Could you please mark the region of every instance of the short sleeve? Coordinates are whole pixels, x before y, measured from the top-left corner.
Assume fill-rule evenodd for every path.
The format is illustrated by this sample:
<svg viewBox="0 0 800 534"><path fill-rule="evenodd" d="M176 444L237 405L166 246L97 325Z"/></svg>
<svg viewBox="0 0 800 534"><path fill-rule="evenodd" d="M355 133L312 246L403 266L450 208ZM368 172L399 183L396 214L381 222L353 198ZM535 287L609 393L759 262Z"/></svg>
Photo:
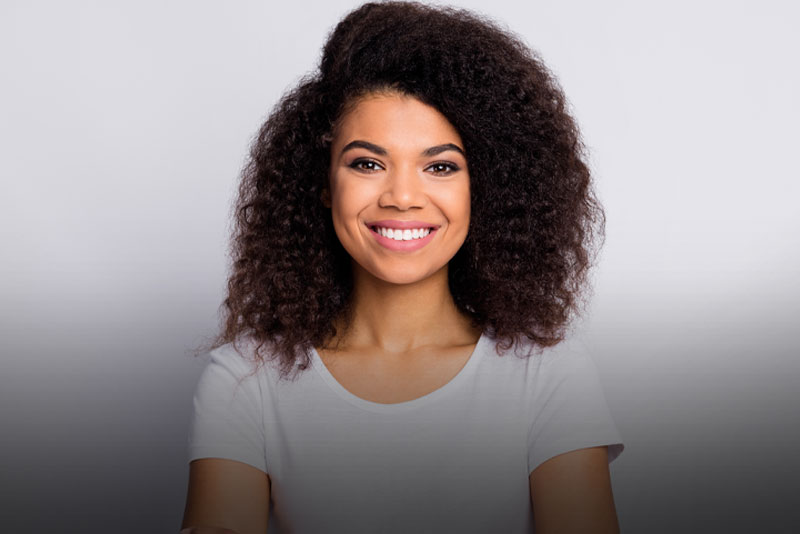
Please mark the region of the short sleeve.
<svg viewBox="0 0 800 534"><path fill-rule="evenodd" d="M532 410L532 420L528 438L528 473L532 471L545 461L560 454L588 447L608 446L608 459L609 463L618 457L624 448L620 434L614 422L601 385L597 368L581 342L575 341L566 344L563 349L549 355L540 368Z"/></svg>
<svg viewBox="0 0 800 534"><path fill-rule="evenodd" d="M251 465L267 473L261 390L256 375L249 376L253 366L230 346L226 345L211 352L211 359L199 378L193 399L193 411L188 442L189 461L201 458L220 458L234 460Z"/></svg>

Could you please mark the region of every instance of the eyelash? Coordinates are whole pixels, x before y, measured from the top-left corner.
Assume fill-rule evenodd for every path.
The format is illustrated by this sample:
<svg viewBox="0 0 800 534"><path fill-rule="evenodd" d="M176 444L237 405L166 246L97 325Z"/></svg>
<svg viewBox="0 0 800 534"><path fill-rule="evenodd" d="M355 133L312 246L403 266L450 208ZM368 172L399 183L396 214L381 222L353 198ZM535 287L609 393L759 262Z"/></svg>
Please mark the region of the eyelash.
<svg viewBox="0 0 800 534"><path fill-rule="evenodd" d="M449 168L445 171L438 171L433 174L440 175L449 175L461 169L456 164L449 162L435 162L428 166L428 168L436 166L444 166ZM373 169L365 169L359 166L362 164L372 164L378 166L381 164L373 160L365 159L358 159L349 164L349 167L358 170L369 172L373 172Z"/></svg>

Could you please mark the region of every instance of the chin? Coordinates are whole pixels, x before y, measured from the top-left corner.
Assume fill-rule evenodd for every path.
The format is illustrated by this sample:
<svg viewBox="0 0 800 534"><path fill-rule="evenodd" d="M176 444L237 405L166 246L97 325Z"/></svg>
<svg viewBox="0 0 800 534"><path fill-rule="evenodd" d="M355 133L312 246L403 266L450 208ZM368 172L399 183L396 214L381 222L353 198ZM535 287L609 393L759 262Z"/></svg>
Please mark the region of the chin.
<svg viewBox="0 0 800 534"><path fill-rule="evenodd" d="M383 275L377 277L385 282L398 285L406 285L415 283L427 278L424 276L392 275Z"/></svg>
<svg viewBox="0 0 800 534"><path fill-rule="evenodd" d="M437 271L431 272L420 272L398 271L388 271L390 272L371 273L376 277L388 283L400 285L407 285L422 281L432 276Z"/></svg>

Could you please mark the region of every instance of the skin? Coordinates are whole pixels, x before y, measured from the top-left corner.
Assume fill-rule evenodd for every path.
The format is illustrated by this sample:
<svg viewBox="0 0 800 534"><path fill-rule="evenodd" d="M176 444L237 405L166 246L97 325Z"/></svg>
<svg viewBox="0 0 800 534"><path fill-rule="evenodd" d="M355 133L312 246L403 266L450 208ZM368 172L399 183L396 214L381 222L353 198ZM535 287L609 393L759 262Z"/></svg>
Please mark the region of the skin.
<svg viewBox="0 0 800 534"><path fill-rule="evenodd" d="M530 474L529 482L536 534L616 534L620 531L614 503L607 458L607 446L575 450L556 456L544 462Z"/></svg>
<svg viewBox="0 0 800 534"><path fill-rule="evenodd" d="M186 505L181 528L192 534L265 534L268 523L270 488L270 478L265 473L250 465L232 460L216 458L206 458L191 461Z"/></svg>
<svg viewBox="0 0 800 534"><path fill-rule="evenodd" d="M353 260L353 318L348 331L317 350L329 370L346 389L361 397L375 402L394 403L417 398L444 385L461 369L473 351L480 334L454 304L448 285L447 265L467 237L470 214L470 179L463 142L454 127L436 110L414 98L396 93L375 93L362 98L337 124L332 142L329 186L321 201L329 208L337 236ZM528 478L537 534L574 533L613 533L619 531L612 495L605 446L564 453L541 464ZM183 525L188 534L263 534L267 528L270 478L252 466L229 460L209 458L191 461L189 491ZM385 219L418 220L440 225L430 244L413 252L390 251L378 243L364 222ZM423 154L428 149L443 146L436 154Z"/></svg>
<svg viewBox="0 0 800 534"><path fill-rule="evenodd" d="M404 359L425 348L438 348L468 345L477 341L480 334L468 327L469 321L455 306L447 284L448 263L466 239L470 215L470 182L463 142L454 127L439 112L416 99L394 93L381 93L363 98L337 125L331 147L330 189L324 201L329 207L337 237L352 258L354 283L353 300L354 315L348 338L339 347L344 351L370 352L375 358ZM399 252L386 249L375 240L365 222L384 219L418 220L440 226L428 245L413 252ZM446 148L435 155L423 155L424 150L442 146ZM359 146L347 149L360 140L369 143L375 148Z"/></svg>

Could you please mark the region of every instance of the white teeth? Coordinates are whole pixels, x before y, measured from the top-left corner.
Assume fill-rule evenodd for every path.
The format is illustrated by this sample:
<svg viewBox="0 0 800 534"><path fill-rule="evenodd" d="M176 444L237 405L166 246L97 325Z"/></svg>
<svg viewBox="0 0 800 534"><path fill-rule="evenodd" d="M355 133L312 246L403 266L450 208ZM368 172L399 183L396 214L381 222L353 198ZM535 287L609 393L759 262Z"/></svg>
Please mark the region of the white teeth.
<svg viewBox="0 0 800 534"><path fill-rule="evenodd" d="M399 241L404 240L410 240L423 238L429 234L431 230L430 228L404 229L394 229L390 228L376 227L377 232L382 236Z"/></svg>

